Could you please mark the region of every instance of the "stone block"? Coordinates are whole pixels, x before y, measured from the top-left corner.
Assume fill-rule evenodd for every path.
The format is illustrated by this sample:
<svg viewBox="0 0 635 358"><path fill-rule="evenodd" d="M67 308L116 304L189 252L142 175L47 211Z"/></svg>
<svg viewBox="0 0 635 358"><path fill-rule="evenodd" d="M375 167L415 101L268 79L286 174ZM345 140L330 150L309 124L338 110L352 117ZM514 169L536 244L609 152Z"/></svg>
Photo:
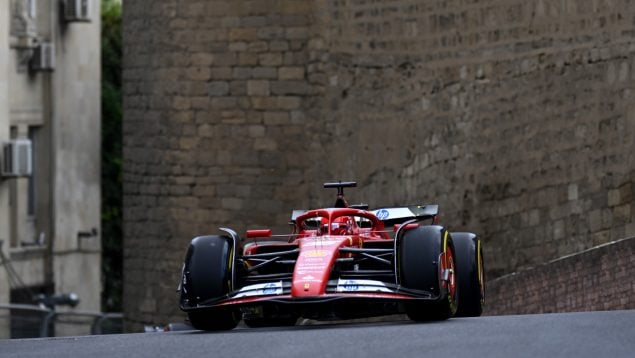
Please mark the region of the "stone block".
<svg viewBox="0 0 635 358"><path fill-rule="evenodd" d="M602 214L602 213L600 209L597 209L590 211L588 215L589 221L589 228L591 232L596 232L602 229L603 229Z"/></svg>
<svg viewBox="0 0 635 358"><path fill-rule="evenodd" d="M628 203L633 201L633 188L632 181L630 181L620 186L619 189L620 203Z"/></svg>
<svg viewBox="0 0 635 358"><path fill-rule="evenodd" d="M290 112L291 123L296 124L302 124L306 123L306 117L304 112L300 110L296 110Z"/></svg>
<svg viewBox="0 0 635 358"><path fill-rule="evenodd" d="M241 96L243 97L239 97L238 100L237 105L238 103L238 108L245 110L251 109L251 103L250 98L246 96Z"/></svg>
<svg viewBox="0 0 635 358"><path fill-rule="evenodd" d="M277 109L278 107L278 101L276 97L251 97L251 103L253 108L258 110Z"/></svg>
<svg viewBox="0 0 635 358"><path fill-rule="evenodd" d="M287 39L294 40L307 40L308 38L308 28L306 27L290 27L285 29L285 36Z"/></svg>
<svg viewBox="0 0 635 358"><path fill-rule="evenodd" d="M276 6L276 10L285 15L290 14L308 14L312 9L313 4L309 1L292 1L286 0L284 1L277 2Z"/></svg>
<svg viewBox="0 0 635 358"><path fill-rule="evenodd" d="M221 201L222 208L232 210L240 210L244 208L244 200L237 198L223 198Z"/></svg>
<svg viewBox="0 0 635 358"><path fill-rule="evenodd" d="M272 40L276 39L280 40L285 38L285 29L282 27L276 26L274 27L265 27L258 29L258 38L261 40Z"/></svg>
<svg viewBox="0 0 635 358"><path fill-rule="evenodd" d="M261 52L265 52L269 50L268 42L264 41L254 41L256 42L251 42L248 44L247 51L260 53Z"/></svg>
<svg viewBox="0 0 635 358"><path fill-rule="evenodd" d="M263 120L265 125L270 126L284 125L289 123L289 112L285 111L277 111L273 112L263 112Z"/></svg>
<svg viewBox="0 0 635 358"><path fill-rule="evenodd" d="M568 186L568 200L572 201L573 200L578 200L578 185L574 183L573 183Z"/></svg>
<svg viewBox="0 0 635 358"><path fill-rule="evenodd" d="M276 79L278 75L278 69L275 67L254 67L252 70L252 77L255 79Z"/></svg>
<svg viewBox="0 0 635 358"><path fill-rule="evenodd" d="M277 105L280 109L290 110L294 110L300 108L302 101L300 97L292 96L280 96L279 98L278 96L276 101Z"/></svg>
<svg viewBox="0 0 635 358"><path fill-rule="evenodd" d="M281 52L288 51L289 49L289 44L287 41L281 40L272 40L274 41L270 41L268 47L270 51L275 52Z"/></svg>
<svg viewBox="0 0 635 358"><path fill-rule="evenodd" d="M238 65L241 66L254 66L258 64L259 58L257 53L251 52L244 52L239 54L238 59Z"/></svg>
<svg viewBox="0 0 635 358"><path fill-rule="evenodd" d="M613 189L608 191L607 195L608 199L608 205L612 207L615 206L619 205L621 203L621 199L620 190L616 189Z"/></svg>
<svg viewBox="0 0 635 358"><path fill-rule="evenodd" d="M208 92L209 96L225 96L229 94L230 88L229 83L225 81L213 81L209 83L209 88Z"/></svg>
<svg viewBox="0 0 635 358"><path fill-rule="evenodd" d="M197 81L192 81L184 83L180 90L180 94L187 96L187 95L196 96L204 95L208 94L208 84L203 82Z"/></svg>
<svg viewBox="0 0 635 358"><path fill-rule="evenodd" d="M265 133L265 126L261 125L250 125L248 128L248 133L249 137L254 138L259 138L264 137Z"/></svg>
<svg viewBox="0 0 635 358"><path fill-rule="evenodd" d="M297 66L293 67L280 67L278 70L278 78L281 80L299 80L304 79L305 72L305 68L301 66Z"/></svg>
<svg viewBox="0 0 635 358"><path fill-rule="evenodd" d="M191 108L194 110L204 110L208 109L210 101L209 97L192 97L191 100Z"/></svg>
<svg viewBox="0 0 635 358"><path fill-rule="evenodd" d="M275 140L271 138L257 138L254 143L254 149L256 150L269 151L273 151L277 150L278 146L276 140Z"/></svg>
<svg viewBox="0 0 635 358"><path fill-rule="evenodd" d="M212 137L214 133L213 131L213 127L211 125L207 124L203 124L203 125L198 126L197 132L198 136L203 137Z"/></svg>
<svg viewBox="0 0 635 358"><path fill-rule="evenodd" d="M234 52L240 52L247 51L248 47L248 43L246 42L231 42L228 47L229 51Z"/></svg>
<svg viewBox="0 0 635 358"><path fill-rule="evenodd" d="M237 99L234 97L213 97L211 100L211 106L215 108L216 109L228 109L235 108L237 105Z"/></svg>
<svg viewBox="0 0 635 358"><path fill-rule="evenodd" d="M252 67L248 67L242 66L244 67L234 67L232 73L233 78L231 79L248 79L252 77L253 70Z"/></svg>
<svg viewBox="0 0 635 358"><path fill-rule="evenodd" d="M247 122L251 124L261 124L262 122L262 112L258 110L247 110L246 113ZM251 101L249 101L250 103L250 108L251 106Z"/></svg>
<svg viewBox="0 0 635 358"><path fill-rule="evenodd" d="M229 80L233 79L232 72L232 68L230 67L212 67L211 70L211 74L210 76L212 80Z"/></svg>
<svg viewBox="0 0 635 358"><path fill-rule="evenodd" d="M304 40L291 40L290 42L289 40L290 49L294 51L298 51L303 50L306 44L306 41Z"/></svg>
<svg viewBox="0 0 635 358"><path fill-rule="evenodd" d="M190 80L197 81L205 81L209 80L211 75L211 71L209 67L191 67L186 70L186 78Z"/></svg>
<svg viewBox="0 0 635 358"><path fill-rule="evenodd" d="M261 53L259 56L259 64L262 66L269 67L273 67L282 65L283 61L283 58L281 53Z"/></svg>
<svg viewBox="0 0 635 358"><path fill-rule="evenodd" d="M285 27L291 27L306 26L311 24L311 13L304 14L282 14L277 16L275 23L276 23Z"/></svg>
<svg viewBox="0 0 635 358"><path fill-rule="evenodd" d="M257 28L267 25L268 21L267 17L263 16L248 16L246 17L240 18L239 22L239 26L244 27L248 27L246 28L253 27Z"/></svg>
<svg viewBox="0 0 635 358"><path fill-rule="evenodd" d="M307 82L303 81L293 81L290 80L286 81L275 81L271 82L271 93L275 95L305 95L309 94L311 90L311 86Z"/></svg>
<svg viewBox="0 0 635 358"><path fill-rule="evenodd" d="M214 65L220 67L230 67L236 65L238 62L237 58L237 54L232 52L226 52L224 53L220 53L214 54Z"/></svg>
<svg viewBox="0 0 635 358"><path fill-rule="evenodd" d="M245 41L247 42L256 40L257 38L258 28L233 28L229 30L228 38L230 42L237 41Z"/></svg>
<svg viewBox="0 0 635 358"><path fill-rule="evenodd" d="M247 94L250 96L269 96L270 92L270 82L267 80L248 80L247 83Z"/></svg>
<svg viewBox="0 0 635 358"><path fill-rule="evenodd" d="M188 150L194 148L198 143L198 138L194 137L181 137L179 141L179 146L181 149Z"/></svg>
<svg viewBox="0 0 635 358"><path fill-rule="evenodd" d="M214 55L209 53L197 53L190 55L191 57L191 61L192 65L197 66L211 66L214 62Z"/></svg>
<svg viewBox="0 0 635 358"><path fill-rule="evenodd" d="M630 221L631 219L631 203L623 205L617 206L613 208L613 214L614 224L621 225L619 224L624 224Z"/></svg>
<svg viewBox="0 0 635 358"><path fill-rule="evenodd" d="M559 240L565 238L566 232L565 221L563 220L559 220L554 223L553 236L555 239Z"/></svg>
<svg viewBox="0 0 635 358"><path fill-rule="evenodd" d="M246 91L247 85L247 81L241 80L237 81L231 81L229 85L230 89L229 90L232 96L243 96L247 94L247 89Z"/></svg>
<svg viewBox="0 0 635 358"><path fill-rule="evenodd" d="M172 103L172 108L176 110L185 110L190 109L191 105L190 98L178 96L173 98Z"/></svg>

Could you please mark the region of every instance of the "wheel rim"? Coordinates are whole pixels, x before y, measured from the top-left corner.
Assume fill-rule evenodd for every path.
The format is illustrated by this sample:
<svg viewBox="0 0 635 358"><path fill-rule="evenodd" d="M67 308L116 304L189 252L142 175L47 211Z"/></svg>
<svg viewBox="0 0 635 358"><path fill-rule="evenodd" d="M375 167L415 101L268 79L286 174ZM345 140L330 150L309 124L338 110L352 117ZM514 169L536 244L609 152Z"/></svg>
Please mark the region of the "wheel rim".
<svg viewBox="0 0 635 358"><path fill-rule="evenodd" d="M451 247L447 247L444 257L442 261L442 272L444 276L446 275L445 272L447 272L447 276L448 277L443 277L443 287L447 289L448 294L450 301L455 301L456 289L456 281L454 259L454 255Z"/></svg>

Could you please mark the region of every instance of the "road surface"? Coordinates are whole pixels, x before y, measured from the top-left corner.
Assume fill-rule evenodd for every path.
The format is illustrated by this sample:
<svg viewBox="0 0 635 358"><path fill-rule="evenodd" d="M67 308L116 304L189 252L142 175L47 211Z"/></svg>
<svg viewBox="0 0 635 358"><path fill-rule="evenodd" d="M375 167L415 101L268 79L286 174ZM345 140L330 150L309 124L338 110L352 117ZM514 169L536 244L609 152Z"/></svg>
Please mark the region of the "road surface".
<svg viewBox="0 0 635 358"><path fill-rule="evenodd" d="M469 318L457 318L442 322L420 324L407 321L372 323L334 324L281 328L241 329L217 333L193 331L127 334L115 335L13 340L0 340L0 357L238 357L286 357L366 357L545 357L635 357L635 310L621 311Z"/></svg>

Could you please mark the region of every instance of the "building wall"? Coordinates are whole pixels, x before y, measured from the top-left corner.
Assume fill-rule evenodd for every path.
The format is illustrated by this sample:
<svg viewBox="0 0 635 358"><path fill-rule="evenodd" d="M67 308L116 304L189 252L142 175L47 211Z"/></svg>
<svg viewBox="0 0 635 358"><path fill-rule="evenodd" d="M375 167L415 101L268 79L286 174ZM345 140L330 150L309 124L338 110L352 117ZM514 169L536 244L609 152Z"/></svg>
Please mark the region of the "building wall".
<svg viewBox="0 0 635 358"><path fill-rule="evenodd" d="M490 315L519 314L529 314L602 310L635 309L635 298L632 293L635 292L635 238L632 237L615 242L604 244L582 252L559 259L489 281L487 285L485 314Z"/></svg>
<svg viewBox="0 0 635 358"><path fill-rule="evenodd" d="M635 82L633 57L634 9L627 0L608 3L492 0L483 2L441 1L224 1L192 2L135 0L124 2L124 116L125 298L128 319L135 322L157 322L180 319L174 289L187 242L195 235L214 233L219 225L237 228L272 226L283 233L291 209L330 205L334 193L321 189L321 183L330 180L358 180L359 188L347 191L352 202L368 202L372 207L410 203L440 203L443 222L455 230L473 230L483 237L489 277L498 276L635 233L634 181L635 177L635 107L631 104Z"/></svg>
<svg viewBox="0 0 635 358"><path fill-rule="evenodd" d="M4 141L9 139L9 114L8 97L9 93L8 72L8 56L0 56L0 141ZM9 214L8 210L9 196L9 188L0 181L0 249L5 256L8 256L9 238L10 233L9 226ZM4 267L0 266L0 302L8 302L10 297L10 289L8 276ZM0 26L0 48L8 48L9 44L9 28L5 25ZM0 24L7 24L9 23L9 8L4 3L0 5ZM3 320L0 323L0 339L4 339L9 337L9 327L7 322Z"/></svg>
<svg viewBox="0 0 635 358"><path fill-rule="evenodd" d="M49 287L56 293L77 293L80 298L79 310L99 311L101 307L100 296L101 291L100 190L100 11L99 1L94 1L90 22L64 22L59 1L35 1L35 13L25 14L30 0L1 1L0 10L0 132L0 141L19 138L32 140L33 172L32 177L4 178L0 182L0 240L5 240L2 248L14 269L26 286L37 292L43 287ZM37 43L48 42L55 44L55 69L51 71L34 71L29 63ZM20 287L10 287L5 267L0 267L0 303L10 303L9 291ZM31 179L33 190L29 189Z"/></svg>
<svg viewBox="0 0 635 358"><path fill-rule="evenodd" d="M51 126L51 144L54 149L51 161L54 167L52 173L54 185L52 195L53 210L52 224L55 234L53 249L53 276L56 292L76 292L82 301L79 308L97 311L101 310L101 240L100 236L101 208L101 96L101 34L100 1L93 1L93 12L90 23L70 23L55 28L59 49L57 53L58 64L51 84L53 96L53 121L58 124Z"/></svg>

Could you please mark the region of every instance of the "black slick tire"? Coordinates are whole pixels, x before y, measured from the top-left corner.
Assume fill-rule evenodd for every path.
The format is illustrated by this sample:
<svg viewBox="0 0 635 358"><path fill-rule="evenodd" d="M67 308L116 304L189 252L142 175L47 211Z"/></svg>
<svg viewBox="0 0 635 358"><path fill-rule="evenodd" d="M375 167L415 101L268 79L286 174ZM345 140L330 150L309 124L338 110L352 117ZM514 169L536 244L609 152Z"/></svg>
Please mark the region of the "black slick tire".
<svg viewBox="0 0 635 358"><path fill-rule="evenodd" d="M230 292L232 281L232 271L233 243L229 237L221 236L201 236L192 240L186 255L181 286L181 306L191 307L223 296ZM190 322L194 328L209 331L234 329L240 320L240 314L235 310L224 308L202 308L188 311L188 315Z"/></svg>
<svg viewBox="0 0 635 358"><path fill-rule="evenodd" d="M398 237L398 274L401 285L408 289L426 291L439 298L438 300L429 302L423 301L417 301L406 304L406 313L411 320L418 321L424 321L445 320L453 316L456 311L457 303L456 285L453 285L453 291L446 287L445 288L440 276L444 264L439 262L445 249L452 265L452 272L454 265L453 244L452 239L444 228L440 226L434 225L430 226L423 226L408 230Z"/></svg>
<svg viewBox="0 0 635 358"><path fill-rule="evenodd" d="M482 249L479 238L475 234L469 233L452 233L455 249L455 253L458 267L457 280L459 288L459 303L456 315L458 317L474 317L481 316L483 311L484 297L484 273Z"/></svg>

